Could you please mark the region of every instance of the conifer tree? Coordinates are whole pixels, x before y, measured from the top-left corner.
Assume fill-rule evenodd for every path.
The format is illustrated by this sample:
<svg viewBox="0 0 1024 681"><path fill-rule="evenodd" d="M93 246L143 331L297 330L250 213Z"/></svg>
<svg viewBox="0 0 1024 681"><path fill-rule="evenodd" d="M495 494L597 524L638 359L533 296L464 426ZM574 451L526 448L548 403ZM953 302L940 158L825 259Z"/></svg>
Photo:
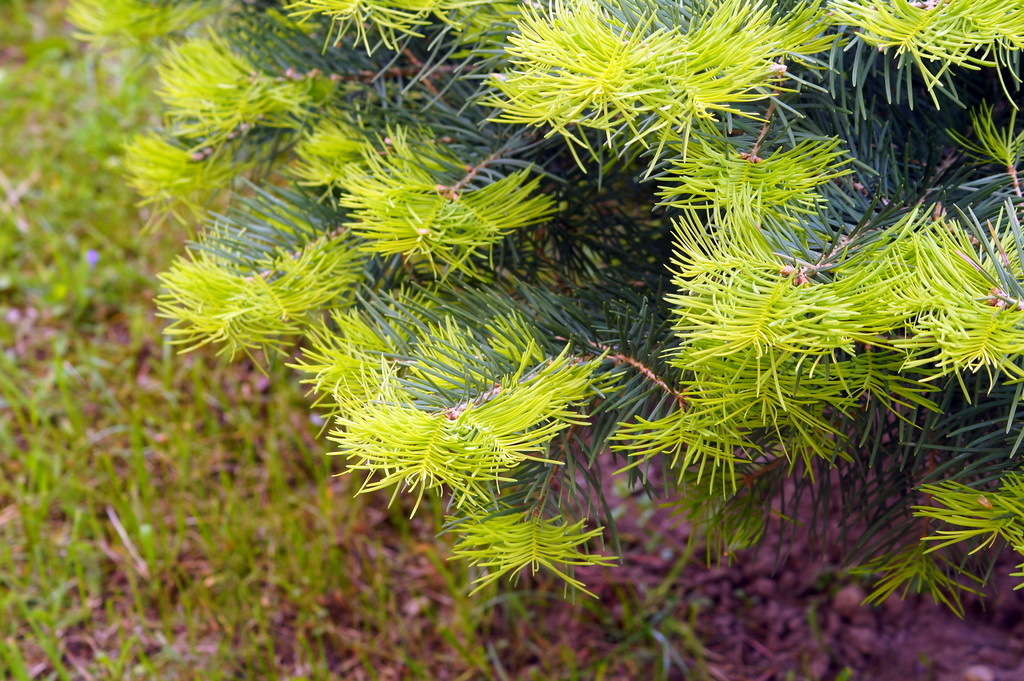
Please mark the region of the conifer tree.
<svg viewBox="0 0 1024 681"><path fill-rule="evenodd" d="M574 566L613 563L618 549L603 480L613 474L668 499L702 538L712 560L762 541L769 520L810 499L813 525L837 524L851 564L877 578L873 599L914 587L959 610L963 591L977 589L1001 546L1024 553L1024 408L1024 259L1021 92L1024 4L1002 0L574 0L487 2L480 0L73 0L70 16L89 40L157 45L164 125L127 145L130 180L153 210L155 230L201 224L186 252L163 275L159 305L170 339L186 350L214 342L228 356L257 353L289 362L329 418L328 445L370 493L445 497L455 554L479 567L479 586L545 567L582 591Z"/></svg>

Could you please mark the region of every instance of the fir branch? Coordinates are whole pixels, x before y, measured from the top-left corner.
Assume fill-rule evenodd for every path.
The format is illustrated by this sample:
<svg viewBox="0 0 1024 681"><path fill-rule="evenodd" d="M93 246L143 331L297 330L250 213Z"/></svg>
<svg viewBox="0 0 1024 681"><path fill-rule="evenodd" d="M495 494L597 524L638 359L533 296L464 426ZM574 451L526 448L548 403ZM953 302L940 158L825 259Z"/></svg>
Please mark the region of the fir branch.
<svg viewBox="0 0 1024 681"><path fill-rule="evenodd" d="M167 125L129 145L126 164L143 199L185 214L204 212L211 197L248 176L248 183L162 278L159 313L172 320L167 335L188 347L216 342L228 354L305 339L297 367L334 421L330 437L350 470L367 473L362 491L447 495L459 555L487 571L479 586L543 566L580 589L571 566L609 561L584 551L600 530L584 529L583 516L610 515L598 464L606 452L626 457L627 484L655 488L646 466L660 465L687 493L678 503L714 557L763 540L772 497L782 486L814 495L815 514L828 514L833 470L839 478L840 531L868 527L853 550L863 569L880 574L876 598L914 583L958 609L962 552L1017 538L1014 522L995 527L991 511L1010 513L1024 433L1019 407L1024 390L1024 235L1020 227L1022 134L1011 97L1024 46L1024 15L1001 0L700 0L562 0L544 5L451 0L292 0L282 14L280 3L243 3L209 18L217 33L192 30L165 53L160 70ZM72 1L93 34L171 35L196 17L184 3ZM930 494L926 521L943 534L920 541L915 488ZM912 101L924 85L932 101ZM950 97L966 107L936 107Z"/></svg>

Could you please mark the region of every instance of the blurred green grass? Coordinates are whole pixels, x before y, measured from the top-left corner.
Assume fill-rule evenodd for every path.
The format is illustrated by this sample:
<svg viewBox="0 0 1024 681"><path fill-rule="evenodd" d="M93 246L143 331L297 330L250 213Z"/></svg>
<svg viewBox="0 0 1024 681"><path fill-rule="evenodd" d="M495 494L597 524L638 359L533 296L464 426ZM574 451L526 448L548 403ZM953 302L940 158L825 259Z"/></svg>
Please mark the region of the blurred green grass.
<svg viewBox="0 0 1024 681"><path fill-rule="evenodd" d="M156 274L181 250L184 235L169 226L148 233L120 170L119 149L127 134L148 124L157 108L145 54L102 55L84 50L63 20L63 3L0 0L0 561L0 679L32 679L585 679L680 678L685 667L703 679L701 652L692 621L662 601L664 588L642 599L631 587L617 587L615 599L566 604L557 586L542 582L466 598L470 576L462 564L446 562L446 541L435 537L439 506L410 520L400 503L388 509L386 495L352 498L358 482L336 476L341 463L326 456L306 399L293 376L278 366L227 365L206 352L177 357L161 339L152 304Z"/></svg>

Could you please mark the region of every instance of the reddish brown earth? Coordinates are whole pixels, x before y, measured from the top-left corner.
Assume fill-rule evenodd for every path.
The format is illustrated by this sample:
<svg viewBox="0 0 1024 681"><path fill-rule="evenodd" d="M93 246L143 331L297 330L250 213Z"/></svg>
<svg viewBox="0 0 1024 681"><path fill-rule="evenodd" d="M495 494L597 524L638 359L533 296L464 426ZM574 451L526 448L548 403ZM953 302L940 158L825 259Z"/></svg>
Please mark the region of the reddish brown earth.
<svg viewBox="0 0 1024 681"><path fill-rule="evenodd" d="M640 555L641 547L627 550L624 565L613 569L587 569L579 572L601 598L615 598L616 586L655 591L661 587L665 602L677 601L673 616L688 610L695 639L703 646L704 669L691 669L692 678L710 678L724 681L826 679L856 679L862 681L1024 681L1024 590L1012 590L1019 580L1008 576L1020 558L1012 553L1001 558L982 599L971 596L964 600L965 615L962 620L947 608L913 592L903 599L895 595L876 608L862 604L869 586L841 569L843 554L834 546L820 555L798 536L789 556L778 562L772 550L738 552L729 566L705 568L699 560L690 562L674 580L668 575L687 535L686 527L671 527L657 512L641 523L628 513L619 528L629 542L658 532L657 544L663 547L661 556ZM667 678L688 678L681 671Z"/></svg>

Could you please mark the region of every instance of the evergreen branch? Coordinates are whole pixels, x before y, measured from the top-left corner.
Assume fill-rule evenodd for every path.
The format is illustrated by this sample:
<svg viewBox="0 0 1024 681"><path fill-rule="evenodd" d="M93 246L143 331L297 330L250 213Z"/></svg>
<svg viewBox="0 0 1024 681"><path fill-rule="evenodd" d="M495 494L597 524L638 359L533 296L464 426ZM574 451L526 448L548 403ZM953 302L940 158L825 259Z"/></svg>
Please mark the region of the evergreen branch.
<svg viewBox="0 0 1024 681"><path fill-rule="evenodd" d="M335 422L329 437L352 470L366 473L361 491L447 495L459 555L487 571L477 586L544 566L580 589L571 566L609 562L583 549L601 530L584 529L582 517L613 515L600 476L605 453L624 457L628 484L654 491L657 479L687 489L677 504L714 559L763 540L774 498L800 506L801 493L813 495L809 523L823 528L837 491L841 533L859 531L852 556L880 576L874 598L916 584L956 610L962 603L957 576L975 569L961 558L1003 540L1022 546L1018 525L990 515L1011 513L1024 441L1024 285L1020 163L1024 145L1012 103L1024 45L1024 13L1000 0L699 0L560 0L546 5L455 0L294 0L237 4L209 18L217 33L193 30L167 50L160 67L166 126L129 144L125 161L144 200L190 218L233 184L242 189L163 277L158 306L173 342L192 347L216 341L228 354L304 339L297 368ZM188 28L193 3L72 0L85 27L102 40L127 31L155 38ZM922 522L939 533L920 540Z"/></svg>

